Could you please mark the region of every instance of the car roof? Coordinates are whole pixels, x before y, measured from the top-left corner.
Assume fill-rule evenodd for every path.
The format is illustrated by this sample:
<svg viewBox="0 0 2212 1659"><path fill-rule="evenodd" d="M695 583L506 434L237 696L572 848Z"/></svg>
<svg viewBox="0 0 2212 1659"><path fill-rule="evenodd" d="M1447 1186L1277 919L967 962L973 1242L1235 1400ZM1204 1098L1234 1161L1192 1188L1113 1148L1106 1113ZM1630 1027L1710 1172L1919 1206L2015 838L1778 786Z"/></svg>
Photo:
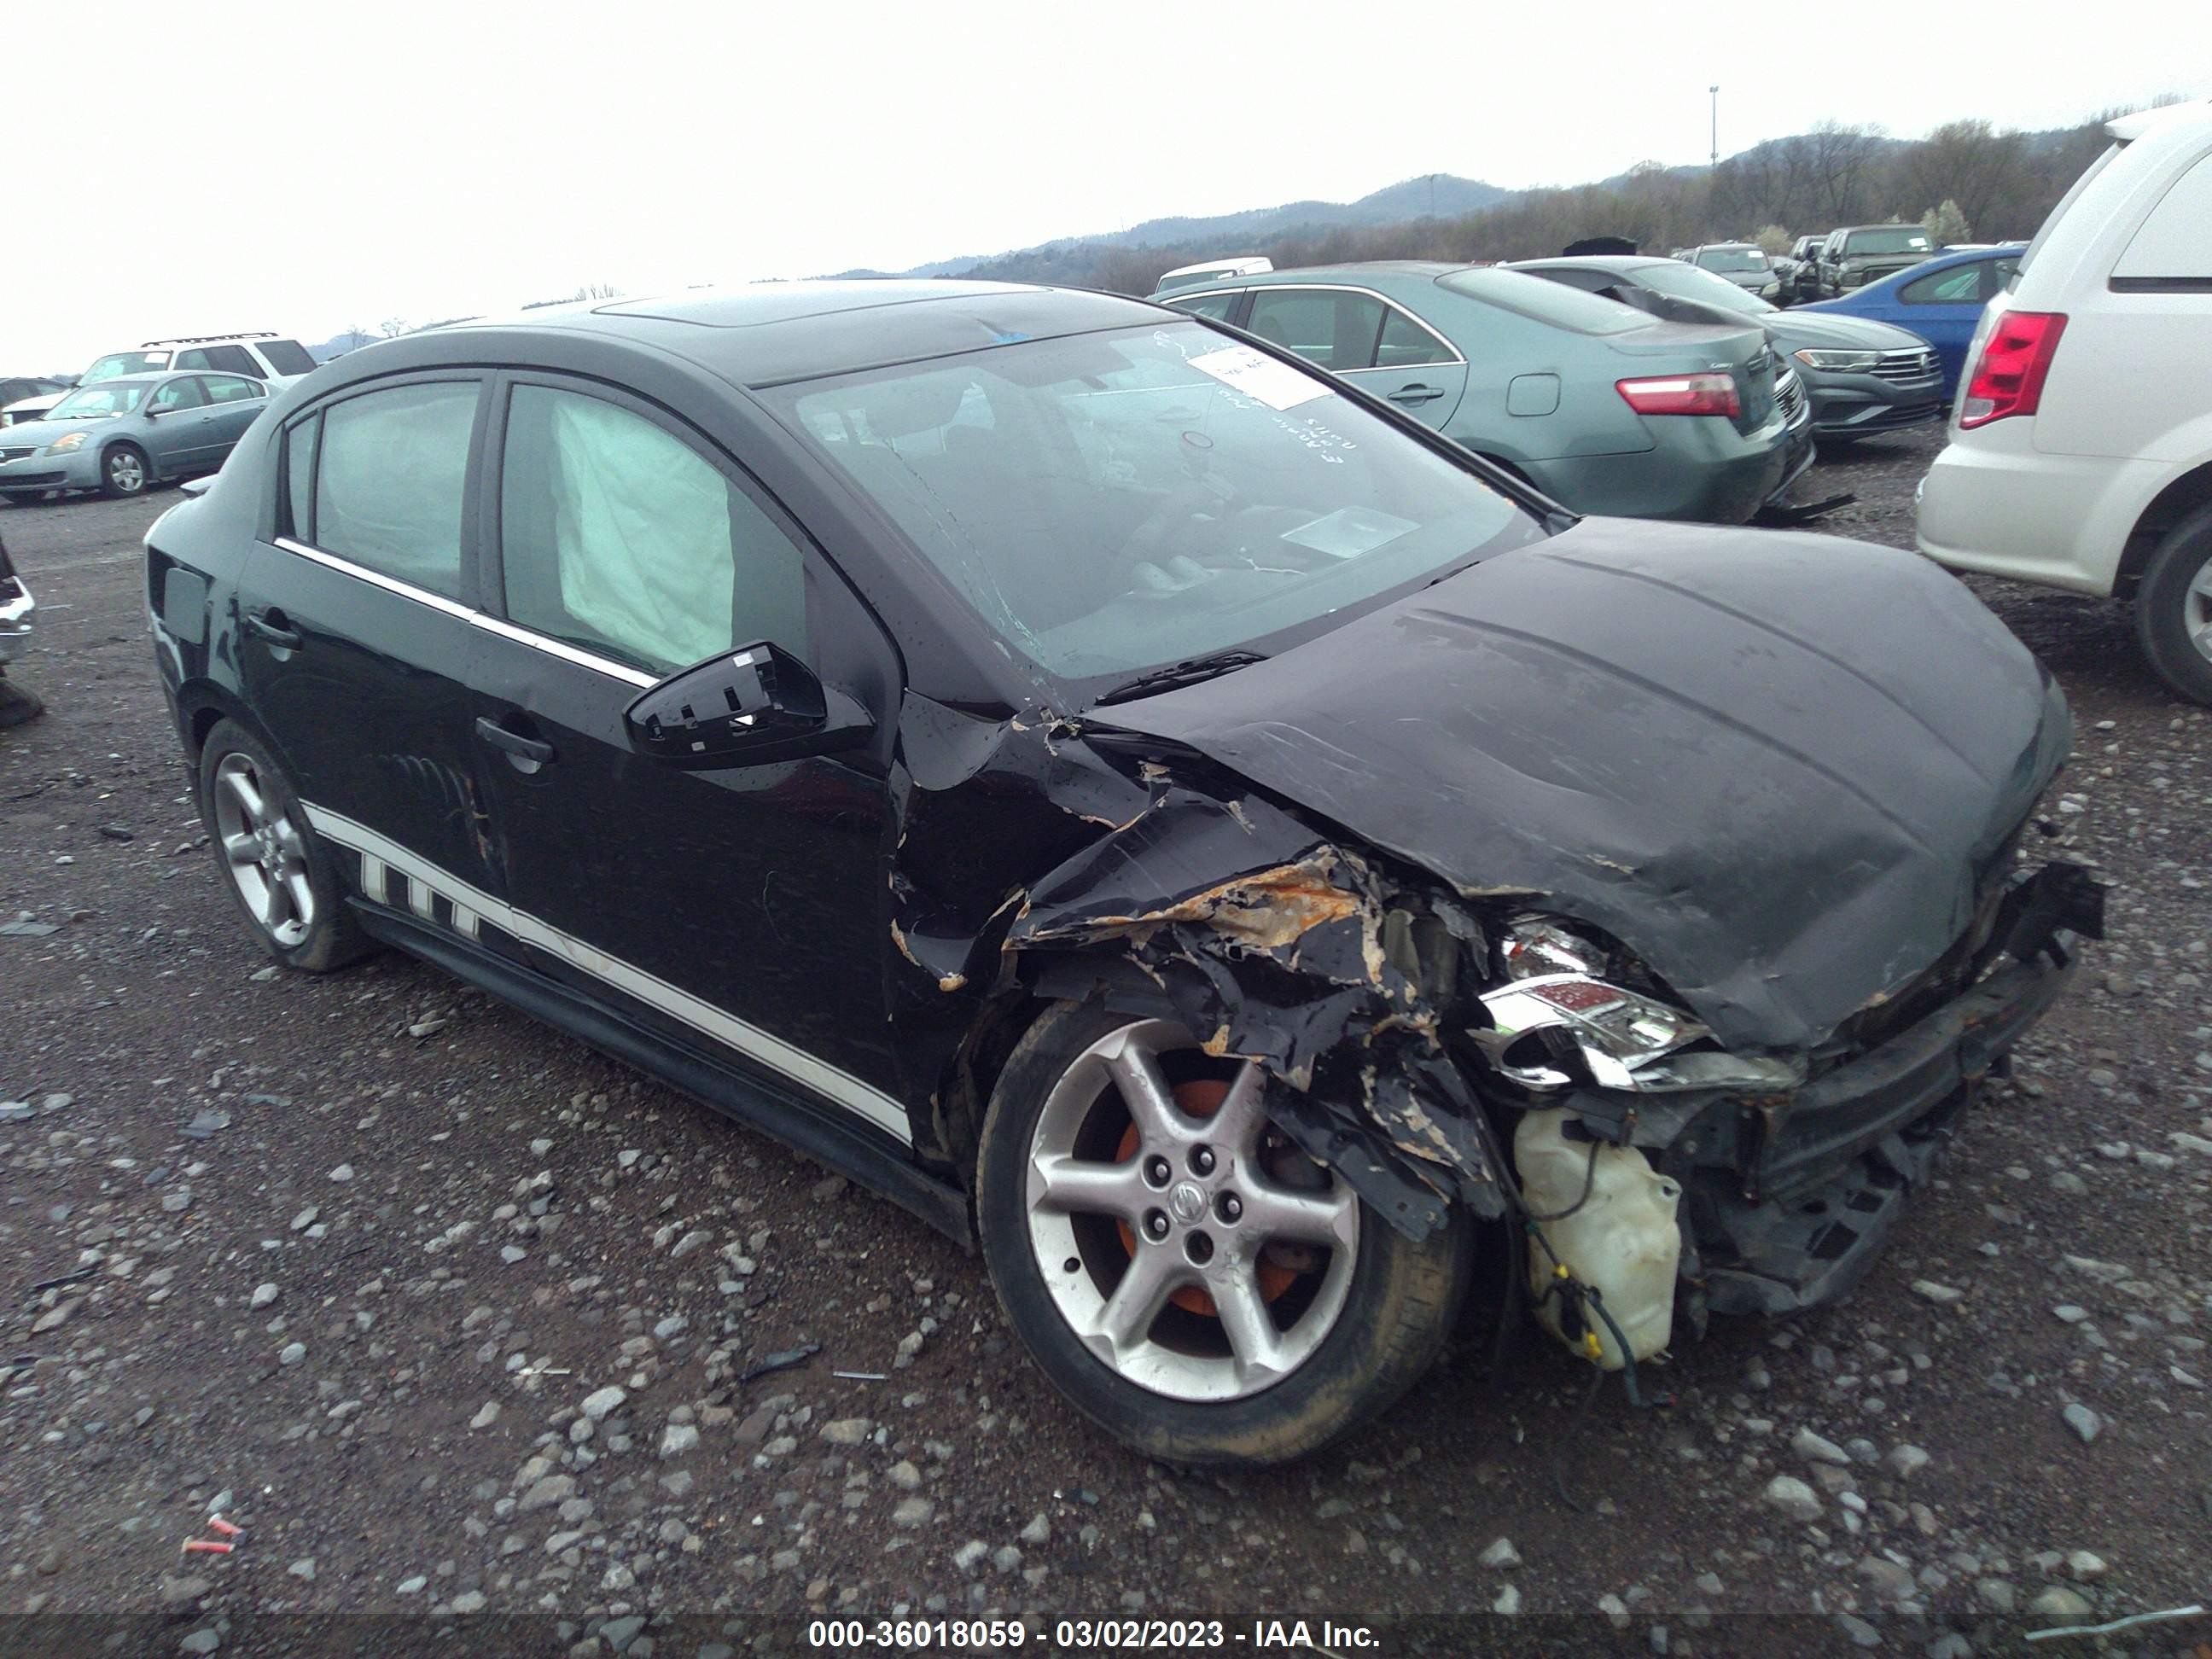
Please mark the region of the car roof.
<svg viewBox="0 0 2212 1659"><path fill-rule="evenodd" d="M156 371L142 371L126 374L110 376L91 383L93 387L139 384L151 384L185 375L217 374L224 372L206 369L177 370L164 369ZM71 390L88 389L81 386Z"/></svg>
<svg viewBox="0 0 2212 1659"><path fill-rule="evenodd" d="M955 280L829 280L683 291L659 297L535 310L502 318L472 319L411 339L464 337L480 331L585 332L656 347L696 363L738 385L757 388L1021 342L1160 321L1164 312L1149 302L1090 290Z"/></svg>

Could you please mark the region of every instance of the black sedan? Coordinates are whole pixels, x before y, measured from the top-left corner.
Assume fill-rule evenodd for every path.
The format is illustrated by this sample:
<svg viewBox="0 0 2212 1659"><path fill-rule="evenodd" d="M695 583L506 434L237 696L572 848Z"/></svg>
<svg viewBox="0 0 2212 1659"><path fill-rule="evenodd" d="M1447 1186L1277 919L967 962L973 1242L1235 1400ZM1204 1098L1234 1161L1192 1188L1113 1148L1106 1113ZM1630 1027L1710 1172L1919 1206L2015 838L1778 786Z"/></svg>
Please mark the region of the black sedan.
<svg viewBox="0 0 2212 1659"><path fill-rule="evenodd" d="M1522 262L1513 268L1619 300L1666 319L1684 322L1740 322L1747 315L1763 325L1775 350L1797 371L1813 405L1813 430L1816 441L1832 443L1941 422L1948 415L1941 362L1931 343L1907 330L1869 319L1780 307L1713 273L1678 261L1646 258L1589 258Z"/></svg>
<svg viewBox="0 0 2212 1659"><path fill-rule="evenodd" d="M268 951L298 969L335 970L381 943L416 953L859 1178L981 1251L1013 1328L1062 1393L1124 1441L1172 1460L1274 1461L1305 1453L1388 1405L1428 1367L1477 1273L1540 1282L1545 1322L1601 1365L1632 1364L1707 1314L1818 1306L1862 1273L1985 1074L2062 988L2098 896L2069 866L2016 866L2014 848L2070 742L2063 700L2032 657L1959 583L1911 555L1799 535L1575 518L1382 402L1207 321L1099 294L954 283L791 284L439 330L357 351L287 389L208 491L161 516L145 544L155 651L222 880Z"/></svg>

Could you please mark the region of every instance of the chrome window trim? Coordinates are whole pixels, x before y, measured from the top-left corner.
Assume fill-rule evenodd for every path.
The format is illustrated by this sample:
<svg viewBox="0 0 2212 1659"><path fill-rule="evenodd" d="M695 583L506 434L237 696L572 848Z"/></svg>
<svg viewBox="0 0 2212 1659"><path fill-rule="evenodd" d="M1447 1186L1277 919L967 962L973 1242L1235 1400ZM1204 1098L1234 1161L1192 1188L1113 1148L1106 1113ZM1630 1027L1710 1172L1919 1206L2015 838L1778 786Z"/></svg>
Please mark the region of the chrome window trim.
<svg viewBox="0 0 2212 1659"><path fill-rule="evenodd" d="M659 977L486 892L364 824L331 809L302 800L301 805L315 833L361 855L363 896L389 906L397 902L389 878L397 875L406 885L401 891L414 915L431 917L433 896L446 897L453 908L455 930L476 939L486 921L520 941L544 951L581 972L857 1115L902 1145L912 1146L912 1133L907 1109L897 1099L860 1078Z"/></svg>
<svg viewBox="0 0 2212 1659"><path fill-rule="evenodd" d="M276 547L428 607L484 630L642 690L660 683L655 677L629 665L537 633L473 609L451 599L286 537L276 538Z"/></svg>

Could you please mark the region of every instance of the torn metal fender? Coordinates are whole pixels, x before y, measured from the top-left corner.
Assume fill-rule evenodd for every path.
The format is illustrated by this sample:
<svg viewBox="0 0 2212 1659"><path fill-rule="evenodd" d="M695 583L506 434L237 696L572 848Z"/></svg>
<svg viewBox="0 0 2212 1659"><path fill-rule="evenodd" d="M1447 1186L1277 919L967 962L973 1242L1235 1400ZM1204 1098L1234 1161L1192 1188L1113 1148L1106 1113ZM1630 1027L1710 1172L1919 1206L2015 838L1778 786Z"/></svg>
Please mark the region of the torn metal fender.
<svg viewBox="0 0 2212 1659"><path fill-rule="evenodd" d="M1000 948L1014 962L1060 953L1109 961L1142 979L1212 1054L1255 1060L1274 1080L1273 1115L1310 1154L1326 1161L1393 1224L1419 1238L1442 1223L1450 1203L1467 1203L1484 1216L1501 1213L1500 1173L1506 1166L1479 1103L1442 1042L1443 1012L1384 939L1391 911L1419 896L1395 892L1377 869L1257 795L1224 800L1170 782L1142 817L1102 837L1035 884Z"/></svg>

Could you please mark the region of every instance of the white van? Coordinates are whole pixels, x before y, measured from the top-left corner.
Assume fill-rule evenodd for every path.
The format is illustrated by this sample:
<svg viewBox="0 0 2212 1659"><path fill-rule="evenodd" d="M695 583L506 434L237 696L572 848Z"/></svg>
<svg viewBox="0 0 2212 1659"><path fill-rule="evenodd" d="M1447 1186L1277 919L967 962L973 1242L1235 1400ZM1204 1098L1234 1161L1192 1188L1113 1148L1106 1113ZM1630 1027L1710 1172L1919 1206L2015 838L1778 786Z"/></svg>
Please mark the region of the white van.
<svg viewBox="0 0 2212 1659"><path fill-rule="evenodd" d="M2128 115L2108 125L2114 143L2069 191L2022 255L2008 291L1990 300L1979 322L1952 416L1949 442L1920 488L1917 538L1922 552L1946 565L2087 593L2133 598L2140 643L2158 672L2183 696L2212 704L2212 100Z"/></svg>

